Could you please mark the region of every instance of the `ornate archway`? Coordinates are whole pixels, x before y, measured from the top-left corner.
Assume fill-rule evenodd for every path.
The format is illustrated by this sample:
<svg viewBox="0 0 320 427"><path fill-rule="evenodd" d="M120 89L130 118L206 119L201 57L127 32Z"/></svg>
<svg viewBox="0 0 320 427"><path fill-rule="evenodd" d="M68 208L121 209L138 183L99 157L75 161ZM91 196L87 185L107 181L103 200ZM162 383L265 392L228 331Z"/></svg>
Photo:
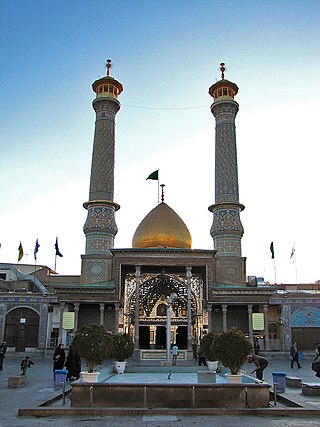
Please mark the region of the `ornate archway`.
<svg viewBox="0 0 320 427"><path fill-rule="evenodd" d="M21 352L25 351L26 347L38 347L39 329L39 321L40 317L38 313L32 309L27 307L20 307L12 310L8 313L6 317L5 328L5 339L9 347L15 347L17 351Z"/></svg>
<svg viewBox="0 0 320 427"><path fill-rule="evenodd" d="M177 293L177 299L171 304L173 332L172 340L180 339L180 348L186 348L186 334L187 322L188 292L186 275L180 274L166 274L164 273L158 274L145 273L140 275L139 298L139 320L140 330L145 332L149 338L149 346L160 346L159 335L163 336L163 328L165 328L166 314L166 298L173 293ZM200 275L193 275L191 279L191 305L192 335L196 341L203 323L203 277ZM125 329L133 335L135 320L136 286L135 275L128 272L125 276L124 303L123 312ZM146 346L146 338L144 334L143 343ZM166 343L162 343L162 348L165 344Z"/></svg>

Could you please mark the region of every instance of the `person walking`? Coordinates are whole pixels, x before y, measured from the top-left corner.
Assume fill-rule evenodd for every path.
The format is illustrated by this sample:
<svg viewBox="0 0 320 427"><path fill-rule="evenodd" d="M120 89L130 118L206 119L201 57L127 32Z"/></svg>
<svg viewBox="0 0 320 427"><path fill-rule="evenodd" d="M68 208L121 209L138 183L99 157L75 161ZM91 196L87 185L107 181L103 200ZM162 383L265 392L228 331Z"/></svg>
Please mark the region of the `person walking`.
<svg viewBox="0 0 320 427"><path fill-rule="evenodd" d="M30 368L32 364L33 366L34 364L34 362L29 358L31 357L27 356L21 361L20 368L21 366L21 375L26 375L27 368Z"/></svg>
<svg viewBox="0 0 320 427"><path fill-rule="evenodd" d="M255 337L254 340L254 349L255 355L259 355L260 347L259 342L257 337Z"/></svg>
<svg viewBox="0 0 320 427"><path fill-rule="evenodd" d="M316 355L314 359L313 358L312 366L312 370L316 371L315 372L315 376L318 378L320 378L320 343L317 343L315 351Z"/></svg>
<svg viewBox="0 0 320 427"><path fill-rule="evenodd" d="M5 356L5 354L7 350L7 346L5 341L1 344L0 349L0 369L2 372L3 368L3 363Z"/></svg>
<svg viewBox="0 0 320 427"><path fill-rule="evenodd" d="M255 369L251 371L251 374L255 374L253 373L256 372L256 378L262 381L263 379L263 373L264 369L268 366L269 363L267 359L259 355L255 355L249 354L248 356L247 354L247 359L248 363L253 363L257 366L256 367Z"/></svg>
<svg viewBox="0 0 320 427"><path fill-rule="evenodd" d="M62 343L61 342L55 350L53 357L53 367L54 379L55 377L55 371L57 370L61 370L64 368L65 358L65 352L64 347Z"/></svg>
<svg viewBox="0 0 320 427"><path fill-rule="evenodd" d="M300 369L302 368L299 362L299 354L296 342L293 342L290 348L290 354L291 364L291 368L292 370L294 366L294 362L296 362L298 367L298 369Z"/></svg>
<svg viewBox="0 0 320 427"><path fill-rule="evenodd" d="M198 366L204 365L202 366L207 366L206 359L203 349L202 349L200 345L199 347L198 354Z"/></svg>
<svg viewBox="0 0 320 427"><path fill-rule="evenodd" d="M171 349L172 357L173 355L172 365L176 365L178 354L179 356L179 350L177 345L175 344L174 344Z"/></svg>
<svg viewBox="0 0 320 427"><path fill-rule="evenodd" d="M75 379L78 380L80 376L81 368L81 359L79 354L77 350L73 349L72 344L69 348L69 351L67 356L65 365L67 370L68 370L67 377L67 381Z"/></svg>

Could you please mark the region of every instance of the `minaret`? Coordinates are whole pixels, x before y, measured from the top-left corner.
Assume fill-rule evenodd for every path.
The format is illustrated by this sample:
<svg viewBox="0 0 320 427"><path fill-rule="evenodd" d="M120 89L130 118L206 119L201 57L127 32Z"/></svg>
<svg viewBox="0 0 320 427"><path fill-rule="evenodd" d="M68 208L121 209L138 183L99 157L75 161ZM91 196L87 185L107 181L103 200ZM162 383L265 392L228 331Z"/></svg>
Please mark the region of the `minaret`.
<svg viewBox="0 0 320 427"><path fill-rule="evenodd" d="M86 246L85 253L82 257L82 268L81 279L82 283L91 283L111 279L111 272L112 256L110 250L114 245L114 238L118 230L115 220L115 212L121 207L114 200L114 172L115 150L115 117L120 108L118 96L123 90L122 84L110 76L111 61L109 58L106 65L107 75L95 81L92 86L96 96L92 104L96 114L91 171L89 201L82 205L89 211L84 226L84 231L86 238Z"/></svg>
<svg viewBox="0 0 320 427"><path fill-rule="evenodd" d="M217 252L216 257L216 281L227 283L241 283L245 282L245 259L241 255L241 240L244 231L240 218L240 212L245 208L239 201L237 154L236 139L235 118L239 108L238 104L234 99L238 92L238 88L236 84L229 81L224 78L225 64L221 62L221 79L209 88L209 94L213 97L214 101L211 107L211 111L216 120L215 149L215 203L208 208L213 214L213 221L211 229L211 235L213 239L214 248Z"/></svg>

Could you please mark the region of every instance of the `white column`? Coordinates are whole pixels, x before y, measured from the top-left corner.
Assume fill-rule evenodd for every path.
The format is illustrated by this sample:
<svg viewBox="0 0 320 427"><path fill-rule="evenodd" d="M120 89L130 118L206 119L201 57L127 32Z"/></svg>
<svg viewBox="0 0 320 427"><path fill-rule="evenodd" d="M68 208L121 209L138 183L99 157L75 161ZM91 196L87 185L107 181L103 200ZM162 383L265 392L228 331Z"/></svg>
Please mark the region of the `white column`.
<svg viewBox="0 0 320 427"><path fill-rule="evenodd" d="M227 330L227 305L225 304L222 305L223 321L223 331L226 332Z"/></svg>
<svg viewBox="0 0 320 427"><path fill-rule="evenodd" d="M60 302L60 318L59 329L59 333L58 346L61 342L62 344L63 330L63 315L65 307L65 303L64 302Z"/></svg>
<svg viewBox="0 0 320 427"><path fill-rule="evenodd" d="M269 340L268 323L268 305L266 304L263 305L264 317L264 326L265 344L265 349L268 350L269 350Z"/></svg>
<svg viewBox="0 0 320 427"><path fill-rule="evenodd" d="M100 309L100 326L104 326L104 317L105 307L105 303L99 303Z"/></svg>
<svg viewBox="0 0 320 427"><path fill-rule="evenodd" d="M81 303L78 302L74 303L74 310L75 314L74 325L74 331L75 333L78 328L79 311L80 304Z"/></svg>
<svg viewBox="0 0 320 427"><path fill-rule="evenodd" d="M119 331L119 303L116 303L114 304L115 308L115 323L114 332L116 335Z"/></svg>
<svg viewBox="0 0 320 427"><path fill-rule="evenodd" d="M251 341L252 343L253 339L253 332L252 315L252 304L248 304L247 306L248 318L249 334L249 338Z"/></svg>
<svg viewBox="0 0 320 427"><path fill-rule="evenodd" d="M136 292L135 311L135 349L139 350L139 302L140 282L141 266L136 266L135 269Z"/></svg>
<svg viewBox="0 0 320 427"><path fill-rule="evenodd" d="M188 351L192 351L192 321L191 302L191 286L192 268L190 267L186 267L187 287L187 349Z"/></svg>
<svg viewBox="0 0 320 427"><path fill-rule="evenodd" d="M208 331L209 333L212 332L212 304L207 304L208 320Z"/></svg>

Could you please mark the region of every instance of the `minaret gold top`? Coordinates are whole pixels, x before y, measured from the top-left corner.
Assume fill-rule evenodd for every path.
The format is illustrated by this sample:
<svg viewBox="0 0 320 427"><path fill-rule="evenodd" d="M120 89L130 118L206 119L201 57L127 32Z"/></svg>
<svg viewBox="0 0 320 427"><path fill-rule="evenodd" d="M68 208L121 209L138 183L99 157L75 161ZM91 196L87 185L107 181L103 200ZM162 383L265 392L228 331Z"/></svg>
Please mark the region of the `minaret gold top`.
<svg viewBox="0 0 320 427"><path fill-rule="evenodd" d="M209 94L214 98L214 102L216 102L222 100L227 100L234 99L238 92L238 87L236 84L225 79L225 63L221 62L220 65L221 76L221 80L220 80L214 84L209 88Z"/></svg>
<svg viewBox="0 0 320 427"><path fill-rule="evenodd" d="M122 84L110 76L111 59L107 59L106 64L106 76L100 79L95 81L92 85L92 89L96 94L96 98L109 98L118 99L119 94L124 90Z"/></svg>

